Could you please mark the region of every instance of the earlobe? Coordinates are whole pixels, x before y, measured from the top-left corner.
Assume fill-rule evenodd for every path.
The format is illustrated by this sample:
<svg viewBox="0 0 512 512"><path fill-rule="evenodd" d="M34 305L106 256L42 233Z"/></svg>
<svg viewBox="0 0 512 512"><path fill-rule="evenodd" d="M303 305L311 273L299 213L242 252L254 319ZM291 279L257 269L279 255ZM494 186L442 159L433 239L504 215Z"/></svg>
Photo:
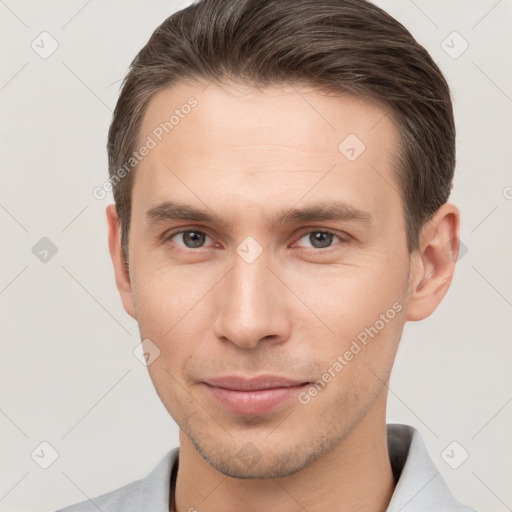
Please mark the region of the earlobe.
<svg viewBox="0 0 512 512"><path fill-rule="evenodd" d="M417 250L411 254L411 267L409 297L406 313L406 320L415 321L424 319L433 313L444 297L448 290L452 280L460 244L459 237L460 213L454 205L446 203L439 209L431 220L423 228L420 235L419 246Z"/></svg>
<svg viewBox="0 0 512 512"><path fill-rule="evenodd" d="M130 276L124 255L122 250L121 241L121 233L119 221L115 204L107 205L106 212L108 227L108 233L109 249L114 268L116 284L125 310L129 315L135 318L135 311Z"/></svg>

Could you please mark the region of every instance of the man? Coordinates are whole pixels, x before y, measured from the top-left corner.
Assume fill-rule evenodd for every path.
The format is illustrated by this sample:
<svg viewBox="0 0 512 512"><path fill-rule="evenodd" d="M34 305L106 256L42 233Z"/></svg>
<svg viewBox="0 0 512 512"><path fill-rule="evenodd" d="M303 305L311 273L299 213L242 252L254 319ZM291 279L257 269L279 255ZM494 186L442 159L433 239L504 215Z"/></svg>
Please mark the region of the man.
<svg viewBox="0 0 512 512"><path fill-rule="evenodd" d="M137 320L150 376L163 403L180 428L180 447L171 450L149 476L101 497L70 507L65 511L225 511L238 510L293 511L469 511L452 497L428 455L416 429L403 425L386 425L387 384L405 321L419 321L434 312L449 288L458 251L459 212L448 200L455 166L455 133L449 89L438 67L404 27L376 6L361 0L203 0L169 17L156 31L135 59L124 82L108 136L109 170L116 203L107 208L110 251L124 309Z"/></svg>

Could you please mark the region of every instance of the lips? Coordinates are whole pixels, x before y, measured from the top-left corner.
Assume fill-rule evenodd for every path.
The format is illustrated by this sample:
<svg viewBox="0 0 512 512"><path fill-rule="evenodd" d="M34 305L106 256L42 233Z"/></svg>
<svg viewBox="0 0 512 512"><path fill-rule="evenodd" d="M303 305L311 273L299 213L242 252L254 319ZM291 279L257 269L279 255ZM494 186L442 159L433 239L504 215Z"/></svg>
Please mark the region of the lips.
<svg viewBox="0 0 512 512"><path fill-rule="evenodd" d="M252 378L236 376L229 376L210 378L203 382L207 392L219 405L235 414L252 415L264 414L274 410L284 403L297 396L301 389L310 383L272 375L264 375Z"/></svg>
<svg viewBox="0 0 512 512"><path fill-rule="evenodd" d="M263 375L261 376L251 378L235 376L229 376L206 379L205 383L215 387L219 387L234 390L246 391L249 390L262 390L266 389L290 387L307 383L306 381L294 380L282 377L270 375Z"/></svg>

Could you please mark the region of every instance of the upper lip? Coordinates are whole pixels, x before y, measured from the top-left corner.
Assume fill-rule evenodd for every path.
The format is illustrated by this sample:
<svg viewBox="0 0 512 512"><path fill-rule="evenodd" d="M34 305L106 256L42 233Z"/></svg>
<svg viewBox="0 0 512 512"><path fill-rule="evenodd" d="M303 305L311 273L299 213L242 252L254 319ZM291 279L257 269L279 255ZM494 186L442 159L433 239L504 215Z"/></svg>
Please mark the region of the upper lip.
<svg viewBox="0 0 512 512"><path fill-rule="evenodd" d="M245 377L232 375L234 376L226 376L211 378L204 380L205 383L211 386L243 391L248 390L260 390L295 386L308 383L304 381L274 375L262 375L255 377Z"/></svg>

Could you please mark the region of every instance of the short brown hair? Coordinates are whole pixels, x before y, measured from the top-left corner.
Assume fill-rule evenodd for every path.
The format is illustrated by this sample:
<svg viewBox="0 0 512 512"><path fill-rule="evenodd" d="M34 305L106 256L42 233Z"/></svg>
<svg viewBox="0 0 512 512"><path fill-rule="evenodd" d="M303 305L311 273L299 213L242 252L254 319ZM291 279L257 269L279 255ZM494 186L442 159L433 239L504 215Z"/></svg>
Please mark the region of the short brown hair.
<svg viewBox="0 0 512 512"><path fill-rule="evenodd" d="M390 110L399 132L396 169L404 208L409 252L417 248L420 229L448 199L452 186L455 163L455 129L449 88L440 70L428 53L401 24L381 9L365 0L201 0L167 18L155 31L133 61L123 83L108 135L109 173L120 223L122 247L127 260L133 173L127 173L121 180L116 172L125 165L137 146L140 128L147 105L156 93L185 79L213 81L229 80L257 86L291 83L312 85L322 89L343 92L378 101Z"/></svg>

